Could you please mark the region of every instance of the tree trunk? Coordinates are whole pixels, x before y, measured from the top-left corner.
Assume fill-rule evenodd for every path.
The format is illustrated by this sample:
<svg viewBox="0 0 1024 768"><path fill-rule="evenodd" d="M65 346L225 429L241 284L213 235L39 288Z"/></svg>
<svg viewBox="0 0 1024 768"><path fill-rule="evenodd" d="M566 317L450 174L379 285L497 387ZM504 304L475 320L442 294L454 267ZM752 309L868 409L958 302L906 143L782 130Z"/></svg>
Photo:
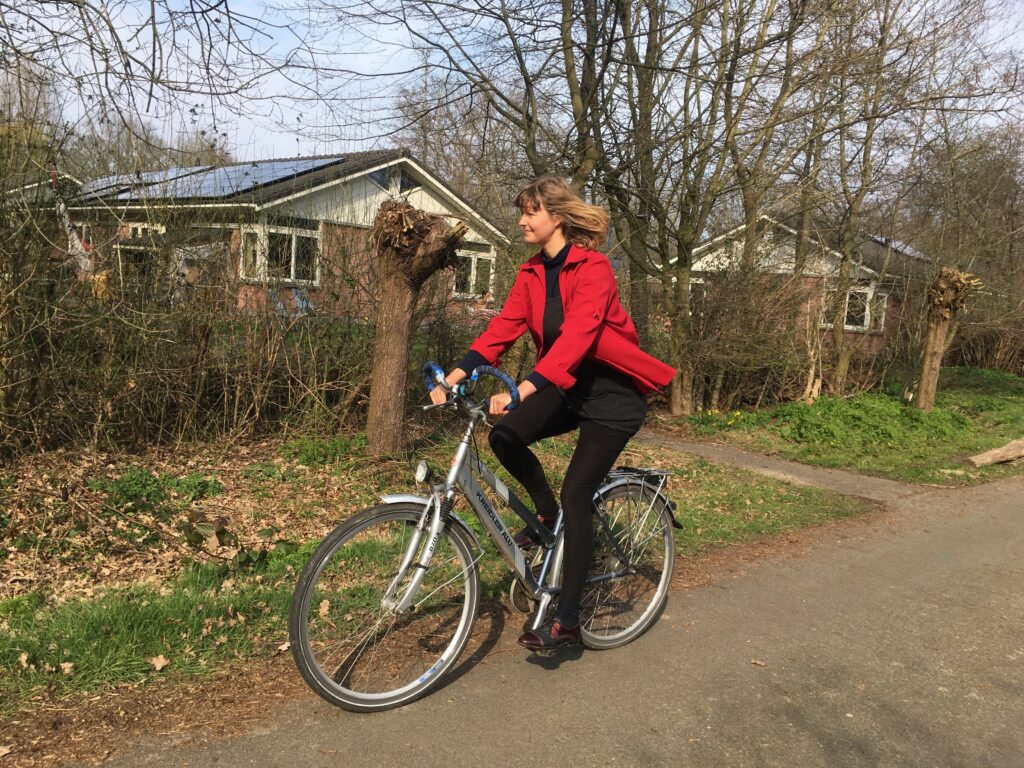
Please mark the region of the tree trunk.
<svg viewBox="0 0 1024 768"><path fill-rule="evenodd" d="M933 409L936 395L938 378L945 349L944 343L950 319L939 316L929 318L922 358L922 365L916 399L916 407L923 411L929 412Z"/></svg>
<svg viewBox="0 0 1024 768"><path fill-rule="evenodd" d="M692 395L693 385L693 373L688 363L684 363L678 368L677 373L670 384L670 415L675 416L688 416L693 414L693 399Z"/></svg>
<svg viewBox="0 0 1024 768"><path fill-rule="evenodd" d="M648 277L645 271L630 262L629 267L629 289L628 296L630 316L634 323L642 346L648 346L650 337L649 326L650 303Z"/></svg>
<svg viewBox="0 0 1024 768"><path fill-rule="evenodd" d="M376 248L378 280L377 295L376 332L367 426L369 450L377 456L394 455L404 448L404 421L406 382L413 311L422 285L432 274L454 262L457 247L467 229L465 223L450 227L442 217L415 209L407 203L389 200L382 204L375 218L372 235Z"/></svg>
<svg viewBox="0 0 1024 768"><path fill-rule="evenodd" d="M402 279L386 279L382 273L377 295L376 329L367 426L367 433L370 449L376 455L393 455L399 453L404 445L403 427L405 408L406 382L413 311L419 292Z"/></svg>
<svg viewBox="0 0 1024 768"><path fill-rule="evenodd" d="M922 411L929 412L933 410L942 360L948 341L948 334L951 321L954 315L963 307L966 293L969 288L977 286L981 283L970 275L953 268L943 267L929 291L929 304L928 327L925 340L915 406Z"/></svg>
<svg viewBox="0 0 1024 768"><path fill-rule="evenodd" d="M690 298L689 292L690 274L689 266L680 268L677 264L673 281L666 279L670 293L669 313L671 320L670 364L678 370L671 383L670 394L670 412L672 416L690 416L693 412L693 389L694 371L689 351L692 330L689 316ZM684 263L689 264L689 257Z"/></svg>
<svg viewBox="0 0 1024 768"><path fill-rule="evenodd" d="M724 367L718 367L715 377L709 405L710 410L717 410L719 406L721 394L724 385L725 371Z"/></svg>
<svg viewBox="0 0 1024 768"><path fill-rule="evenodd" d="M993 464L1014 461L1020 458L1024 457L1024 438L1012 441L1001 447L968 458L966 461L975 467L988 466Z"/></svg>

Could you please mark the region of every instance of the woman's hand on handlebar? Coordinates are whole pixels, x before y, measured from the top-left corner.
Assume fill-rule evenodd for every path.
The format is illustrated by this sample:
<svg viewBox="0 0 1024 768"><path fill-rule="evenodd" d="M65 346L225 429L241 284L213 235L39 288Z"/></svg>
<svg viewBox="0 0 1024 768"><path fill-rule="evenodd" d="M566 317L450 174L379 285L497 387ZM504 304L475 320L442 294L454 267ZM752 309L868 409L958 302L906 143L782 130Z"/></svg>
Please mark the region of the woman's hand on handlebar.
<svg viewBox="0 0 1024 768"><path fill-rule="evenodd" d="M492 415L505 415L507 406L512 402L512 396L507 392L500 392L491 396L489 402L489 413ZM520 401L524 400L537 391L532 382L523 380L518 386L519 397Z"/></svg>
<svg viewBox="0 0 1024 768"><path fill-rule="evenodd" d="M429 396L433 405L440 405L448 401L449 393L443 386L436 386L429 392ZM461 369L455 368L447 375L445 380L450 387L453 387L466 378L468 374Z"/></svg>

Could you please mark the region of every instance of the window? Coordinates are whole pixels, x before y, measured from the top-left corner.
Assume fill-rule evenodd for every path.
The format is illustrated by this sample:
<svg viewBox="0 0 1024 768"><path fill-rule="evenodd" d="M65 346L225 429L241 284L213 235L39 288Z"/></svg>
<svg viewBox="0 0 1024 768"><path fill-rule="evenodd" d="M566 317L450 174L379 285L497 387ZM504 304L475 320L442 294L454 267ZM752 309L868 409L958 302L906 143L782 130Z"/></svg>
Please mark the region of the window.
<svg viewBox="0 0 1024 768"><path fill-rule="evenodd" d="M399 191L403 193L419 188L422 184L410 176L404 171L400 171L399 187Z"/></svg>
<svg viewBox="0 0 1024 768"><path fill-rule="evenodd" d="M367 174L368 178L384 190L388 191L390 190L389 169L385 168L382 168Z"/></svg>
<svg viewBox="0 0 1024 768"><path fill-rule="evenodd" d="M304 230L277 228L268 228L264 230L253 229L243 230L241 237L240 275L243 279L263 281L282 281L315 285L319 280L320 234Z"/></svg>
<svg viewBox="0 0 1024 768"><path fill-rule="evenodd" d="M292 248L292 236L287 234L275 232L268 232L267 256L266 261L268 278L275 280L287 279L291 276Z"/></svg>
<svg viewBox="0 0 1024 768"><path fill-rule="evenodd" d="M455 292L456 298L469 299L478 297L485 292L493 293L493 270L494 258L493 254L484 254L460 252L457 256L457 261L455 269Z"/></svg>
<svg viewBox="0 0 1024 768"><path fill-rule="evenodd" d="M419 188L422 184L403 170L392 166L371 172L366 176L383 190L390 193L404 193Z"/></svg>
<svg viewBox="0 0 1024 768"><path fill-rule="evenodd" d="M846 298L844 329L856 332L881 332L884 326L885 308L888 295L878 291L873 286L854 286L848 290ZM822 327L828 328L833 325L835 306L835 289L826 290L824 301Z"/></svg>
<svg viewBox="0 0 1024 768"><path fill-rule="evenodd" d="M295 235L295 249L293 277L294 280L312 282L316 280L316 276L319 251L319 240L314 237Z"/></svg>

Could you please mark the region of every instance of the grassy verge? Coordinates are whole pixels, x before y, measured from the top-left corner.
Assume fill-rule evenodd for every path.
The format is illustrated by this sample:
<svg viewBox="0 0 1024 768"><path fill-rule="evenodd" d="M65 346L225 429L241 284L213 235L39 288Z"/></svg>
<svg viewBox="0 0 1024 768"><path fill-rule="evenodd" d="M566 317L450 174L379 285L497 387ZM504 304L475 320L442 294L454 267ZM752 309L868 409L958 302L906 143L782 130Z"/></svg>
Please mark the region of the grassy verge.
<svg viewBox="0 0 1024 768"><path fill-rule="evenodd" d="M222 567L196 563L174 579L159 587L141 586L109 590L95 598L63 601L41 589L0 603L0 715L8 714L38 697L56 697L145 681L155 676L182 676L208 673L225 660L266 656L276 652L287 639L286 618L296 570L312 548L305 548L290 554L272 556L260 573L230 574Z"/></svg>
<svg viewBox="0 0 1024 768"><path fill-rule="evenodd" d="M776 453L791 459L820 466L837 467L900 480L941 484L966 484L1024 472L1024 462L975 469L964 463L965 458L1024 436L1024 379L994 371L946 367L942 372L935 410L927 414L906 405L895 395L868 393L846 399L823 397L812 406L795 402L757 412L709 412L687 419L686 424L696 436L711 436L764 453Z"/></svg>
<svg viewBox="0 0 1024 768"><path fill-rule="evenodd" d="M103 508L116 520L115 510L130 509L135 516L168 521L164 530L178 530L173 520L195 520L202 505L232 513L219 530L199 522L183 528L185 535L199 528L206 545L217 530L240 538L221 549L246 551L246 540L261 541L259 558L198 562L131 586L97 587L93 595L68 598L58 585L44 585L0 602L0 716L30 705L34 699L57 698L165 677L203 675L229 660L256 659L280 652L287 638L286 617L296 574L321 536L357 508L376 503L379 491L412 491L411 470L400 462L381 467L364 456L362 440L300 440L276 446L272 453L254 457L230 476L206 472L186 480L164 473L148 473L134 463L117 478L98 478L91 483ZM866 509L862 502L807 488L791 486L647 445L628 448L621 462L638 466L657 466L671 471L670 496L678 502L683 529L677 532L678 551L685 556L738 541L852 515ZM481 560L483 593L490 599L503 599L512 578L480 524L461 503L463 516L478 532L490 555ZM570 436L544 441L537 448L552 483L559 485L575 444ZM446 467L455 445L449 438L424 443L419 453L438 467ZM144 560L155 546L145 537L128 537ZM327 488L333 501L317 507L310 502ZM276 520L269 538L257 539L269 529L246 533L269 523ZM521 523L509 512L505 521L515 529ZM109 546L105 538L94 538L93 547ZM87 546L85 538L78 537L75 552ZM245 494L253 504L238 503ZM251 541L247 551L258 551Z"/></svg>

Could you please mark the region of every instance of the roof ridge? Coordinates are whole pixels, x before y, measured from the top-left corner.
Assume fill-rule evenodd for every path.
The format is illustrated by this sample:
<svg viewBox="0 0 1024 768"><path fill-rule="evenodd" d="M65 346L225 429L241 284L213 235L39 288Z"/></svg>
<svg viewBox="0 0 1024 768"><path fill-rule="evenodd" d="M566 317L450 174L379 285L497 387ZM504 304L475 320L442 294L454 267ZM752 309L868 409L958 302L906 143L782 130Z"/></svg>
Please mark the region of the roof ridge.
<svg viewBox="0 0 1024 768"><path fill-rule="evenodd" d="M409 151L405 148L396 148L383 150L364 150L347 153L334 153L315 155L303 155L288 157L273 157L260 159L240 160L222 164L205 164L209 168L215 168L274 162L290 162L302 160L331 160L335 159L346 160L361 156L380 155L384 156L391 155L399 156Z"/></svg>

